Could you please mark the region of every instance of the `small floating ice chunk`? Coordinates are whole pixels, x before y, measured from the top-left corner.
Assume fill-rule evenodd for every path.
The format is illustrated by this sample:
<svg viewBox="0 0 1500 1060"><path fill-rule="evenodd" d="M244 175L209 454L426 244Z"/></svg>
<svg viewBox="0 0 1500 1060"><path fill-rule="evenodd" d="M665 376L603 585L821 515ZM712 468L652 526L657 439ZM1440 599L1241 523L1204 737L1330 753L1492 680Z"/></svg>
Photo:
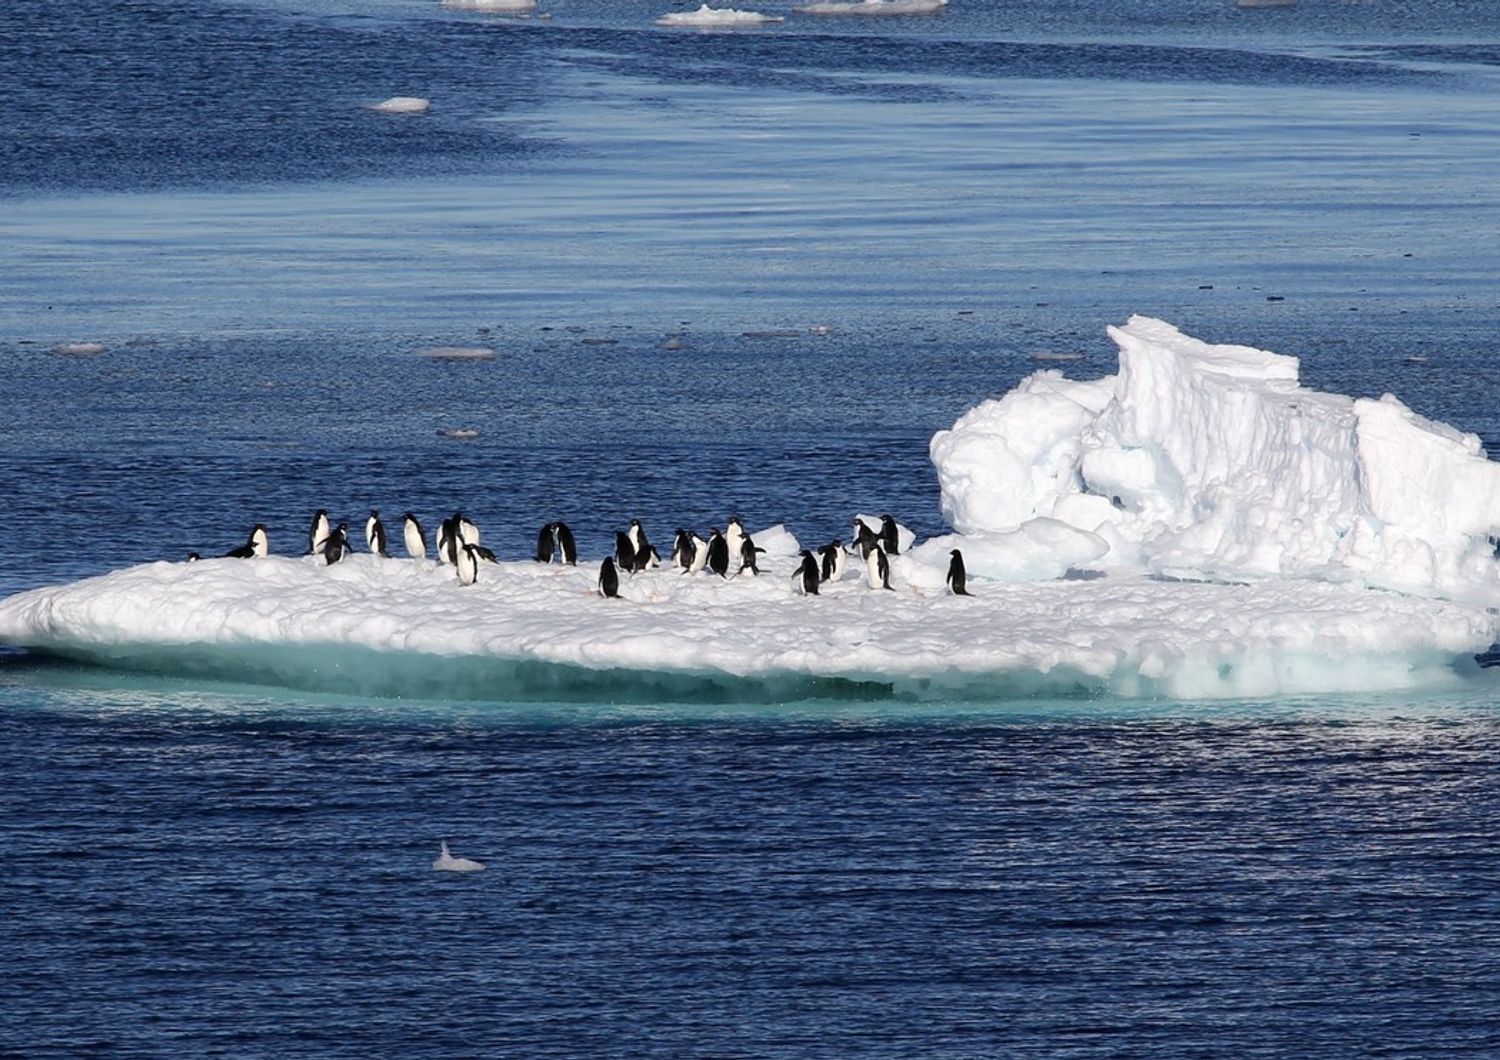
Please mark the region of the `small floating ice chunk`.
<svg viewBox="0 0 1500 1060"><path fill-rule="evenodd" d="M461 872L472 872L484 870L485 865L481 862L469 858L452 856L447 845L446 841L441 841L440 854L432 863L433 870L438 871Z"/></svg>
<svg viewBox="0 0 1500 1060"><path fill-rule="evenodd" d="M492 360L497 355L492 348L479 347L437 346L423 348L417 351L419 355L432 360L453 362L462 361Z"/></svg>
<svg viewBox="0 0 1500 1060"><path fill-rule="evenodd" d="M56 355L66 357L83 358L96 357L106 351L105 345L95 342L76 342L74 343L65 343L54 346L51 351Z"/></svg>
<svg viewBox="0 0 1500 1060"><path fill-rule="evenodd" d="M441 428L436 431L437 436L458 440L470 440L478 437L480 433L478 429L465 427L457 428Z"/></svg>
<svg viewBox="0 0 1500 1060"><path fill-rule="evenodd" d="M946 8L949 0L856 0L852 3L845 0L823 0L794 9L801 13L820 15L879 16L925 14L938 12Z"/></svg>
<svg viewBox="0 0 1500 1060"><path fill-rule="evenodd" d="M724 26L753 25L785 21L782 16L767 15L759 12L729 8L713 8L705 3L696 10L689 12L671 12L658 17L655 21L656 25L669 26Z"/></svg>
<svg viewBox="0 0 1500 1060"><path fill-rule="evenodd" d="M441 0L441 6L452 9L501 12L521 12L534 10L536 6L535 0Z"/></svg>
<svg viewBox="0 0 1500 1060"><path fill-rule="evenodd" d="M375 104L371 105L370 109L383 113L415 114L424 113L430 108L430 102L427 98L407 96L395 96Z"/></svg>
<svg viewBox="0 0 1500 1060"><path fill-rule="evenodd" d="M1047 363L1063 363L1080 361L1084 359L1084 354L1075 352L1053 351L1039 351L1031 355L1032 361Z"/></svg>

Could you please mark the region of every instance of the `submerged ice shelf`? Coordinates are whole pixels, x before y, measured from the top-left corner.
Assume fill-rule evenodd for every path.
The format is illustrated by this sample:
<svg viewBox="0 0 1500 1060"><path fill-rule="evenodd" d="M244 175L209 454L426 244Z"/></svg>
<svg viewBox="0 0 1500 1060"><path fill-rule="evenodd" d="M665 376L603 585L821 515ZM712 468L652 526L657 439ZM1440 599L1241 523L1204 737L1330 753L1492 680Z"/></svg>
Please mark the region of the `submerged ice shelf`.
<svg viewBox="0 0 1500 1060"><path fill-rule="evenodd" d="M482 566L479 584L464 587L436 563L358 555L330 567L311 557L148 564L0 601L0 642L105 665L362 692L489 698L568 695L703 695L748 699L832 695L995 696L1045 690L1208 698L1429 688L1477 670L1473 657L1495 643L1500 602L1500 473L1474 437L1419 417L1391 396L1371 402L1301 388L1296 359L1252 348L1204 344L1159 321L1138 317L1109 332L1121 349L1117 374L1080 382L1049 369L1032 374L1002 399L981 404L931 441L952 534L903 547L891 564L895 591L870 590L855 559L844 580L809 598L792 592L798 544L779 527L754 535L768 549L761 579L658 570L624 578L619 601L597 596L593 564L573 569L521 561ZM973 597L947 595L944 576L951 548L964 551Z"/></svg>

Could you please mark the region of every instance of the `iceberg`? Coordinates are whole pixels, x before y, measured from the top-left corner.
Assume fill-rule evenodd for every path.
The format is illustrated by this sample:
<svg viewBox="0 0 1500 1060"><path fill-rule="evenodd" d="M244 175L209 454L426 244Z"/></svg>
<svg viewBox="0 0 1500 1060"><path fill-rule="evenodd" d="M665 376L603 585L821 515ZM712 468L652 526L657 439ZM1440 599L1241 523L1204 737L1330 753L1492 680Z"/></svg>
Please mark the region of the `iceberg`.
<svg viewBox="0 0 1500 1060"><path fill-rule="evenodd" d="M712 8L706 2L697 9L689 12L670 12L655 18L655 24L663 26L734 26L755 25L785 21L782 16L767 15L759 12L729 8Z"/></svg>
<svg viewBox="0 0 1500 1060"><path fill-rule="evenodd" d="M900 526L900 554L891 558L893 592L869 590L858 559L813 597L793 590L801 544L781 525L758 531L762 577L680 573L669 567L623 577L619 600L598 596L594 564L571 567L507 560L481 565L477 585L459 586L451 569L428 561L355 555L331 566L312 556L149 563L0 600L0 643L104 666L371 694L474 699L684 697L753 701L821 697L993 698L1047 692L1207 699L1434 688L1470 678L1496 639L1500 594L1493 538L1500 535L1500 475L1474 436L1418 416L1395 398L1357 399L1302 388L1296 358L1248 347L1205 344L1160 321L1138 316L1109 331L1119 348L1119 371L1098 380L1069 380L1053 367L1035 372L1002 398L981 403L930 442L951 533L921 542ZM972 597L949 596L944 577L951 549L964 552Z"/></svg>

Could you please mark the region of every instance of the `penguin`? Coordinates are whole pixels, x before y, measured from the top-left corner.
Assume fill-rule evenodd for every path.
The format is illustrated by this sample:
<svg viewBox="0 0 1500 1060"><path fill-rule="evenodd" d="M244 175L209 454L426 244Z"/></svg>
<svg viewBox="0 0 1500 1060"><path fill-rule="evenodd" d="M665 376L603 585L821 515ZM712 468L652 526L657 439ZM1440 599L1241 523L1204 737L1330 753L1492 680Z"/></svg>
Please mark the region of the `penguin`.
<svg viewBox="0 0 1500 1060"><path fill-rule="evenodd" d="M535 561L544 564L551 564L555 549L555 537L556 523L548 523L539 531L536 544Z"/></svg>
<svg viewBox="0 0 1500 1060"><path fill-rule="evenodd" d="M886 554L893 555L899 554L899 534L897 525L892 515L884 514L881 518L881 524L879 535Z"/></svg>
<svg viewBox="0 0 1500 1060"><path fill-rule="evenodd" d="M477 525L460 512L455 512L453 517L458 545L471 544L469 545L480 545L480 533Z"/></svg>
<svg viewBox="0 0 1500 1060"><path fill-rule="evenodd" d="M853 525L854 535L853 540L849 548L850 552L858 551L862 559L868 560L871 551L878 547L880 539L878 535L872 530L860 519L856 518Z"/></svg>
<svg viewBox="0 0 1500 1060"><path fill-rule="evenodd" d="M707 547L707 565L710 570L721 577L727 577L729 558L729 552L727 542L719 530L715 528L711 532Z"/></svg>
<svg viewBox="0 0 1500 1060"><path fill-rule="evenodd" d="M686 569L686 573L697 573L703 569L708 559L708 543L694 532L689 531L689 542L692 548L692 558Z"/></svg>
<svg viewBox="0 0 1500 1060"><path fill-rule="evenodd" d="M632 519L629 525L628 534L632 547L632 555L638 557L643 553L650 549L650 544L638 519ZM644 569L639 566L637 562L637 569Z"/></svg>
<svg viewBox="0 0 1500 1060"><path fill-rule="evenodd" d="M889 560L883 549L877 546L870 552L866 558L869 585L871 589L892 589L889 580Z"/></svg>
<svg viewBox="0 0 1500 1060"><path fill-rule="evenodd" d="M598 591L604 598L618 598L619 578L613 558L607 556L602 562L598 579Z"/></svg>
<svg viewBox="0 0 1500 1060"><path fill-rule="evenodd" d="M946 578L947 584L953 595L964 596L970 595L966 588L966 571L961 551L956 548L950 552L951 558Z"/></svg>
<svg viewBox="0 0 1500 1060"><path fill-rule="evenodd" d="M831 543L820 549L821 564L820 577L823 582L841 580L844 571L845 553L841 539L834 539Z"/></svg>
<svg viewBox="0 0 1500 1060"><path fill-rule="evenodd" d="M342 522L325 539L322 552L326 565L331 565L340 561L345 555L349 548L347 533L347 523Z"/></svg>
<svg viewBox="0 0 1500 1060"><path fill-rule="evenodd" d="M561 561L565 565L577 565L577 552L576 543L570 528L564 523L560 521L555 524L557 543Z"/></svg>
<svg viewBox="0 0 1500 1060"><path fill-rule="evenodd" d="M427 548L425 533L420 523L412 512L407 511L403 517L403 527L405 548L410 556L417 559L425 559Z"/></svg>
<svg viewBox="0 0 1500 1060"><path fill-rule="evenodd" d="M636 551L630 537L627 533L617 531L614 561L619 570L629 573L634 572Z"/></svg>
<svg viewBox="0 0 1500 1060"><path fill-rule="evenodd" d="M225 554L225 558L263 558L269 554L267 530L264 524L256 524L250 533L244 545L231 550Z"/></svg>
<svg viewBox="0 0 1500 1060"><path fill-rule="evenodd" d="M386 531L380 518L378 510L371 510L365 526L366 541L370 552L383 557L388 556Z"/></svg>
<svg viewBox="0 0 1500 1060"><path fill-rule="evenodd" d="M451 517L441 522L437 542L437 557L440 563L455 566L458 547L458 525L456 517Z"/></svg>
<svg viewBox="0 0 1500 1060"><path fill-rule="evenodd" d="M792 579L794 587L799 589L803 595L819 595L819 575L818 564L809 550L803 549L801 553L801 562Z"/></svg>
<svg viewBox="0 0 1500 1060"><path fill-rule="evenodd" d="M661 564L660 556L656 548L647 542L644 547L637 551L634 558L636 571L659 568Z"/></svg>
<svg viewBox="0 0 1500 1060"><path fill-rule="evenodd" d="M470 544L465 544L455 553L455 565L459 584L464 586L473 585L477 579L479 558L477 552L477 546Z"/></svg>
<svg viewBox="0 0 1500 1060"><path fill-rule="evenodd" d="M694 549L690 535L686 530L679 528L675 531L674 540L674 546L670 557L672 564L685 572L690 566L692 561Z"/></svg>
<svg viewBox="0 0 1500 1060"><path fill-rule="evenodd" d="M186 560L187 563L192 563L200 561L202 558L198 552L193 551L188 553Z"/></svg>
<svg viewBox="0 0 1500 1060"><path fill-rule="evenodd" d="M737 573L742 574L748 571L751 576L758 576L760 572L756 561L756 554L766 551L754 545L752 538L748 535L742 535L738 552L740 566Z"/></svg>
<svg viewBox="0 0 1500 1060"><path fill-rule="evenodd" d="M326 510L320 508L314 514L309 531L309 545L307 554L312 555L321 553L330 531L330 525Z"/></svg>
<svg viewBox="0 0 1500 1060"><path fill-rule="evenodd" d="M738 516L730 516L724 534L730 557L740 557L742 550L742 543L746 536L742 522Z"/></svg>

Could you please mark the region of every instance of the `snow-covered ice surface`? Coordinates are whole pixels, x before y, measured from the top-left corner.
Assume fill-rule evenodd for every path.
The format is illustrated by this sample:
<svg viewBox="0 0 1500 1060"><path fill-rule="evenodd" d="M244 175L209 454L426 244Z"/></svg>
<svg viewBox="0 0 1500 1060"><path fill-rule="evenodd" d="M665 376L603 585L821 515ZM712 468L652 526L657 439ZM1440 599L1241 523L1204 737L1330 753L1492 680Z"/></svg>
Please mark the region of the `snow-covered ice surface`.
<svg viewBox="0 0 1500 1060"><path fill-rule="evenodd" d="M868 16L928 14L943 10L948 4L948 0L855 0L823 0L794 9L802 13L822 15L845 15Z"/></svg>
<svg viewBox="0 0 1500 1060"><path fill-rule="evenodd" d="M1054 369L1036 372L1003 398L981 404L931 441L952 534L919 543L902 527L890 591L870 590L858 558L817 597L795 594L791 580L801 545L781 526L758 531L763 578L680 574L670 567L623 578L620 600L598 597L594 562L573 569L518 561L482 565L477 586L459 587L450 567L359 555L331 567L311 557L148 564L0 601L0 641L109 665L365 691L481 696L637 691L751 697L821 694L994 695L1045 690L1204 698L1416 688L1457 680L1495 640L1499 593L1492 535L1500 529L1500 477L1474 437L1417 417L1395 399L1359 400L1302 389L1295 358L1245 347L1204 345L1162 322L1139 317L1109 331L1121 348L1118 374L1094 381L1069 381ZM944 577L952 548L964 551L973 597L949 596Z"/></svg>
<svg viewBox="0 0 1500 1060"><path fill-rule="evenodd" d="M785 21L782 16L769 15L754 11L729 8L713 8L704 3L697 10L686 12L670 12L662 15L655 20L657 25L668 26L734 26L763 24Z"/></svg>

